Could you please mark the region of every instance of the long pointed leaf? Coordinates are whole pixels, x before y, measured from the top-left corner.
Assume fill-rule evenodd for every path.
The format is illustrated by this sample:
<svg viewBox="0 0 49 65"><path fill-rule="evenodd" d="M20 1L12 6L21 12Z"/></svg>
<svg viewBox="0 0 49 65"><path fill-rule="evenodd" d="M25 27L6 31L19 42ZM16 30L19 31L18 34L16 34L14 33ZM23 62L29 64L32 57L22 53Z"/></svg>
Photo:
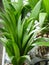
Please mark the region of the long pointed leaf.
<svg viewBox="0 0 49 65"><path fill-rule="evenodd" d="M42 0L38 0L40 1L38 2L37 3L33 9L30 16L32 18L37 18L38 15L40 11L41 5Z"/></svg>

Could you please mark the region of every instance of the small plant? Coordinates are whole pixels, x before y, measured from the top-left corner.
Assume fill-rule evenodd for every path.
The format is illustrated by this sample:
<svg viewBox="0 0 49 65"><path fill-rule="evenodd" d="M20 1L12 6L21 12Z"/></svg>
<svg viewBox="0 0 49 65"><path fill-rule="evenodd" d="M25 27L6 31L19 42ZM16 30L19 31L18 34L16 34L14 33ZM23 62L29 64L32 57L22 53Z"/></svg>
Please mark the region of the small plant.
<svg viewBox="0 0 49 65"><path fill-rule="evenodd" d="M9 58L10 58L13 65L22 65L26 58L27 59L30 61L30 57L26 54L33 48L33 44L41 45L42 42L46 43L48 42L44 42L42 38L36 38L37 34L42 31L42 30L46 28L46 26L42 28L42 26L46 16L46 13L40 13L40 16L39 13L41 8L41 4L42 0L39 0L33 9L32 9L30 5L26 4L26 5L23 4L23 0L18 0L18 2L12 2L9 0L2 0L3 2L4 9L2 10L1 8L0 13L0 17L1 19L0 24L2 24L2 27L0 27L0 32L1 30L0 37L0 42L1 40L6 49L6 51L8 54ZM38 20L37 16L38 17L39 14L39 27L41 28L37 29L36 30L36 25L34 23L37 18ZM31 12L29 17L27 17L27 13L30 12ZM23 15L23 12L26 12L26 14L24 13ZM27 12L26 10L27 7ZM43 20L42 18L43 16ZM42 20L42 24L41 22ZM30 9L32 10L29 10Z"/></svg>

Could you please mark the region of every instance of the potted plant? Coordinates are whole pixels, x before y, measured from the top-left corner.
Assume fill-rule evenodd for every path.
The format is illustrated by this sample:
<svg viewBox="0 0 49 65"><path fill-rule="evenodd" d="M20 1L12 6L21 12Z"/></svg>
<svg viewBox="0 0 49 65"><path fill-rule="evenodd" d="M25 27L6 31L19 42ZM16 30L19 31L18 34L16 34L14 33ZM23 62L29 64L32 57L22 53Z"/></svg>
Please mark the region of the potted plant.
<svg viewBox="0 0 49 65"><path fill-rule="evenodd" d="M23 61L24 63L25 59L29 59L27 60L31 61L29 56L26 54L33 48L33 44L35 44L39 45L39 43L40 43L40 44L45 41L41 41L41 42L39 40L39 38L36 38L37 34L42 31L42 30L46 28L46 26L42 28L42 25L45 19L46 15L46 13L40 13L40 16L39 14L41 7L42 0L37 1L37 2L36 6L35 4L33 10L29 4L24 5L23 2L23 0L18 0L18 2L12 2L9 0L2 0L3 2L3 7L4 5L3 11L1 8L0 11L0 15L1 19L0 24L2 24L2 27L0 27L0 32L1 30L0 37L0 41L2 42L6 49L6 51L8 54L9 58L10 58L13 65L23 65ZM40 29L36 29L36 27L34 23L37 18L38 20L37 16L38 18L38 14L40 18L39 19ZM29 18L27 15L28 11L30 13ZM41 18L43 15L43 20ZM42 24L41 25L41 20L42 20ZM40 42L38 43L38 40ZM23 13L24 11L24 15ZM41 37L40 39L41 40ZM47 44L48 46L48 43Z"/></svg>

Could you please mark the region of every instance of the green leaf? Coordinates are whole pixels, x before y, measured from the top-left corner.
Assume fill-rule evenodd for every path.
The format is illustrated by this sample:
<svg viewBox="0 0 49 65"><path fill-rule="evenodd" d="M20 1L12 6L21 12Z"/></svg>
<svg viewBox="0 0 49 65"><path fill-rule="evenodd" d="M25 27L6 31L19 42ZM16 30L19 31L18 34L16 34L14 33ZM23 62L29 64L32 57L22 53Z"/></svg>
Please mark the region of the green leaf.
<svg viewBox="0 0 49 65"><path fill-rule="evenodd" d="M48 14L49 16L49 0L43 0L46 10L46 11Z"/></svg>
<svg viewBox="0 0 49 65"><path fill-rule="evenodd" d="M33 24L33 20L31 21L30 22L28 25L27 30L28 33L30 31Z"/></svg>
<svg viewBox="0 0 49 65"><path fill-rule="evenodd" d="M45 29L45 27L43 28L38 30L39 29L31 31L29 35L32 35L28 41L27 45L25 49L24 54L26 54L27 53L29 48L31 45L32 43L33 45L33 42L37 35L37 33L41 32L44 28Z"/></svg>
<svg viewBox="0 0 49 65"><path fill-rule="evenodd" d="M16 59L17 63L18 61L19 56L20 58L20 51L18 46L15 42L14 38L12 36L12 42L11 42L13 47Z"/></svg>
<svg viewBox="0 0 49 65"><path fill-rule="evenodd" d="M49 38L45 38L43 37L41 38L37 38L32 45L33 46L39 45L40 46L49 46Z"/></svg>
<svg viewBox="0 0 49 65"><path fill-rule="evenodd" d="M13 29L13 25L12 27L11 22L7 14L6 13L6 17L4 13L0 12L0 16L2 20L3 25L7 28L10 33Z"/></svg>
<svg viewBox="0 0 49 65"><path fill-rule="evenodd" d="M12 60L11 59L11 63L14 65L18 65L17 64L16 60L15 55Z"/></svg>
<svg viewBox="0 0 49 65"><path fill-rule="evenodd" d="M4 7L5 11L9 6L9 2L6 0L2 0Z"/></svg>
<svg viewBox="0 0 49 65"><path fill-rule="evenodd" d="M0 24L4 26L0 28L1 33L2 32L6 32L10 33L9 27L8 26L5 21L1 20L0 23Z"/></svg>
<svg viewBox="0 0 49 65"><path fill-rule="evenodd" d="M6 53L7 51L8 55L10 58L14 56L14 51L13 47L11 43L11 41L7 41L9 42L5 43Z"/></svg>
<svg viewBox="0 0 49 65"><path fill-rule="evenodd" d="M29 4L31 7L33 9L35 5L36 5L39 0L28 0L29 2Z"/></svg>
<svg viewBox="0 0 49 65"><path fill-rule="evenodd" d="M13 28L14 28L13 31L16 27L16 20L13 12L9 9L6 10L7 12L6 16L8 13L9 17L7 18L9 18Z"/></svg>
<svg viewBox="0 0 49 65"><path fill-rule="evenodd" d="M44 23L45 19L47 15L47 13L40 13L39 16L39 23L40 27L42 27Z"/></svg>
<svg viewBox="0 0 49 65"><path fill-rule="evenodd" d="M0 34L0 38L1 36L4 37L4 36L8 39L9 38L10 40L11 36L10 38L11 35L9 33L5 32L1 32Z"/></svg>
<svg viewBox="0 0 49 65"><path fill-rule="evenodd" d="M4 37L5 38L0 37L0 40L4 46L5 44L3 43L7 43L7 39Z"/></svg>
<svg viewBox="0 0 49 65"><path fill-rule="evenodd" d="M26 59L30 62L31 62L31 60L29 56L27 55L23 55L25 56L21 56L19 60L19 64L22 65Z"/></svg>
<svg viewBox="0 0 49 65"><path fill-rule="evenodd" d="M27 27L27 33L25 33L23 39L22 47L24 47L26 44L32 33L29 33L31 29L33 21L32 21L28 24L28 27ZM29 33L29 34L28 33Z"/></svg>
<svg viewBox="0 0 49 65"><path fill-rule="evenodd" d="M31 11L31 8L29 4L25 5L22 9L22 18L26 18L24 17L28 14L27 13Z"/></svg>
<svg viewBox="0 0 49 65"><path fill-rule="evenodd" d="M18 0L19 8L21 9L23 5L23 0Z"/></svg>
<svg viewBox="0 0 49 65"><path fill-rule="evenodd" d="M29 39L29 35L25 34L23 38L22 48L24 48L25 44L26 44L28 39Z"/></svg>
<svg viewBox="0 0 49 65"><path fill-rule="evenodd" d="M7 30L3 27L2 29L0 26L0 31L3 32L7 32Z"/></svg>
<svg viewBox="0 0 49 65"><path fill-rule="evenodd" d="M20 15L18 22L18 44L21 49L21 44L22 36L23 28L21 22L21 17Z"/></svg>
<svg viewBox="0 0 49 65"><path fill-rule="evenodd" d="M12 5L16 12L17 13L19 9L18 4L19 3L13 2L10 4Z"/></svg>
<svg viewBox="0 0 49 65"><path fill-rule="evenodd" d="M37 46L35 45L42 46L49 46L49 41L47 42L37 42L33 44L31 45L33 46Z"/></svg>
<svg viewBox="0 0 49 65"><path fill-rule="evenodd" d="M33 18L37 18L37 17L39 13L41 8L41 4L42 0L39 0L31 12L31 13L30 17Z"/></svg>
<svg viewBox="0 0 49 65"><path fill-rule="evenodd" d="M16 14L18 13L19 16L23 7L23 0L18 0L18 2L13 2L11 4L15 8L16 11ZM19 13L18 13L19 12Z"/></svg>

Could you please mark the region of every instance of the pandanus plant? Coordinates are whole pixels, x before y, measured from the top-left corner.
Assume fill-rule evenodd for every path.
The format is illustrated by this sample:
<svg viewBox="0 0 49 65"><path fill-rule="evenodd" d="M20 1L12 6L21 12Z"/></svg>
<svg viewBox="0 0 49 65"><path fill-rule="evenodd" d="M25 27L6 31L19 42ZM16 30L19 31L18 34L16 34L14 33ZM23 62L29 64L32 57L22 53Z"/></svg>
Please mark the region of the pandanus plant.
<svg viewBox="0 0 49 65"><path fill-rule="evenodd" d="M42 29L42 26L46 16L46 13L41 13L40 12L41 8L41 4L42 0L39 0L33 9L32 8L29 4L24 5L23 2L23 0L18 0L18 2L12 2L9 0L2 0L3 2L3 6L5 7L2 9L4 10L0 9L0 17L1 18L0 23L2 26L0 28L0 41L2 42L6 49L6 53L7 52L10 59L11 59L11 63L14 65L22 65L26 58L27 59L30 61L30 57L26 54L33 48L33 43L36 44L40 45L38 44L38 40L40 42L39 40L41 40L42 43L43 41L43 40L41 37L40 39L38 38L39 39L36 38L37 34L38 33L42 31L42 30L46 28L47 27L43 27ZM34 22L37 18L38 16L39 15L39 23L40 29L36 29L36 24L35 26ZM27 15L27 14L30 10L30 14L28 18ZM24 11L24 15L23 13ZM41 22L42 20L42 24ZM37 39L37 43L36 41ZM39 14L40 13L40 16Z"/></svg>

